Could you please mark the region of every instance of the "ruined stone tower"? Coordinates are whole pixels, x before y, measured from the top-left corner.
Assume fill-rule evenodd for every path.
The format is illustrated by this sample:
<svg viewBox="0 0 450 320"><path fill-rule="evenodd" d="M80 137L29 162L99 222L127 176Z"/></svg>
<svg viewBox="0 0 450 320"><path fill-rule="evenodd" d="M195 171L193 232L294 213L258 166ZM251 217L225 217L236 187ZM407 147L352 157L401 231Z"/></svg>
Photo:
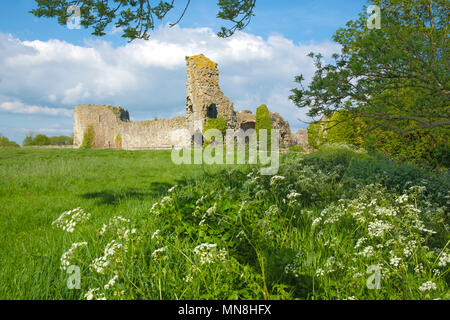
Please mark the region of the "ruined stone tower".
<svg viewBox="0 0 450 320"><path fill-rule="evenodd" d="M186 98L186 117L188 128L190 128L191 134L201 134L208 118L215 118L222 116L227 119L229 128L236 129L237 119L236 113L234 110L233 104L222 92L219 85L219 71L216 63L215 63L202 54L196 56L186 57L187 67Z"/></svg>
<svg viewBox="0 0 450 320"><path fill-rule="evenodd" d="M247 110L241 113L235 111L233 104L222 92L219 85L219 72L217 64L201 54L196 56L186 57L187 72L186 85L186 116L176 118L134 122L130 121L128 112L120 107L92 105L79 105L74 108L74 145L78 147L82 145L84 137L90 128L93 133L94 148L115 148L132 150L141 149L170 149L174 147L182 147L202 142L202 132L208 118L217 118L221 116L228 120L228 129L250 129L255 127L255 116ZM272 113L273 128L280 129L280 144L289 145L291 140L289 124L276 113ZM196 137L200 137L200 141L196 141Z"/></svg>

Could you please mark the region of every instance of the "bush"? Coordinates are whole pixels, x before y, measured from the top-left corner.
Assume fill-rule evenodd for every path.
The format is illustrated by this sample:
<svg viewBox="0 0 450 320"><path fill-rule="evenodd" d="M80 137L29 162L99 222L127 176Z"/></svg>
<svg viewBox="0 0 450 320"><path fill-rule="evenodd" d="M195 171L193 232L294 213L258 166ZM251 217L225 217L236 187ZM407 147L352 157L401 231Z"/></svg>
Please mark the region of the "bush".
<svg viewBox="0 0 450 320"><path fill-rule="evenodd" d="M291 145L289 150L293 152L297 152L304 153L306 152L304 148L302 146L298 145Z"/></svg>
<svg viewBox="0 0 450 320"><path fill-rule="evenodd" d="M95 132L93 126L89 126L83 136L83 141L81 147L81 148L86 149L90 149L94 147L95 145L94 139L95 135Z"/></svg>
<svg viewBox="0 0 450 320"><path fill-rule="evenodd" d="M214 129L216 129L222 132L223 135L225 135L228 127L228 121L222 116L218 116L218 118L208 118L205 126L204 127L203 133L204 133L209 130Z"/></svg>
<svg viewBox="0 0 450 320"><path fill-rule="evenodd" d="M206 123L204 127L203 134L205 134L208 130L212 130L214 129L219 130L222 134L222 136L224 136L228 127L228 121L222 116L218 116L218 118L208 118ZM212 140L213 141L220 137L212 137L214 138L209 141L204 141L204 146L209 146Z"/></svg>
<svg viewBox="0 0 450 320"><path fill-rule="evenodd" d="M444 128L439 128L432 130L424 129L418 130L402 135L393 131L388 131L381 129L370 130L371 125L366 121L360 118L350 119L346 111L338 111L333 114L328 122L313 122L308 128L308 142L312 148L318 149L322 145L326 143L343 143L352 145L359 148L364 148L372 152L377 152L395 159L406 162L411 161L420 164L424 164L435 167L442 167L446 168L450 167L450 147L449 130Z"/></svg>

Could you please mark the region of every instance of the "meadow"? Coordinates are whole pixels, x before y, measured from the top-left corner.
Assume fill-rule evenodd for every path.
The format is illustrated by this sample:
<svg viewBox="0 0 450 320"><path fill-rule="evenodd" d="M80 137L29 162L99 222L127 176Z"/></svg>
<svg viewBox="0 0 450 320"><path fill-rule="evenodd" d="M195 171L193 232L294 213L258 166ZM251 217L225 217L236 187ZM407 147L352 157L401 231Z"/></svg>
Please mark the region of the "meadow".
<svg viewBox="0 0 450 320"><path fill-rule="evenodd" d="M406 164L401 164L342 145L325 146L313 154L282 154L280 172L275 176L263 176L256 166L173 165L168 151L122 151L116 150L0 149L0 299L449 299L448 287L450 262L448 224L450 179L448 172L429 170ZM80 267L81 289L69 289L73 270L70 266Z"/></svg>

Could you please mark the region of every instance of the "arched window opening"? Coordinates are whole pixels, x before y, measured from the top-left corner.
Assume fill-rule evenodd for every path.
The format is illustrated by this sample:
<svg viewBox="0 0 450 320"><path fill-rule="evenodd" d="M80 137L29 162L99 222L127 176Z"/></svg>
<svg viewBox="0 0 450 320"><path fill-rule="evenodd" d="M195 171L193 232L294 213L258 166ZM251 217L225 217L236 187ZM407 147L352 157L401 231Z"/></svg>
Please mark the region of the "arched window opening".
<svg viewBox="0 0 450 320"><path fill-rule="evenodd" d="M207 118L210 118L214 119L218 118L218 114L217 107L215 104L211 104L207 109L207 115L206 113Z"/></svg>

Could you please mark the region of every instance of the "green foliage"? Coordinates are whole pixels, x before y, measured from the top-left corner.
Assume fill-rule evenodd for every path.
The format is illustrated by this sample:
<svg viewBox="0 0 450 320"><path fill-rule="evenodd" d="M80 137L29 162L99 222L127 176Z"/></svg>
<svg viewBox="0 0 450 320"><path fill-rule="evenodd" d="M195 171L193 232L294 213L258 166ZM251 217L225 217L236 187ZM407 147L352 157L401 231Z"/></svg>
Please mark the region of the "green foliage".
<svg viewBox="0 0 450 320"><path fill-rule="evenodd" d="M39 134L35 136L31 135L33 134L28 134L30 135L27 135L23 142L23 146L45 146L52 145L52 142L49 137L43 134Z"/></svg>
<svg viewBox="0 0 450 320"><path fill-rule="evenodd" d="M0 147L19 147L19 145L15 142L14 141L10 141L7 137L4 137L1 133L0 135Z"/></svg>
<svg viewBox="0 0 450 320"><path fill-rule="evenodd" d="M364 142L364 135L366 131L366 123L362 119L358 117L354 118L347 112L343 110L334 112L326 126L326 140L332 143L345 143L353 145L357 147L362 147Z"/></svg>
<svg viewBox="0 0 450 320"><path fill-rule="evenodd" d="M61 25L65 25L72 12L66 12L70 6L75 5L80 8L80 25L86 28L92 27L94 30L92 34L98 36L103 36L106 34L105 30L111 23L114 27L123 29L123 33L122 37L127 38L131 41L135 39L149 39L149 32L155 28L155 21L161 21L174 7L174 1L145 1L125 0L103 1L81 0L36 0L37 8L30 11L35 17L45 17L56 18ZM220 37L228 37L234 34L235 31L244 29L250 22L253 12L255 6L256 0L219 0L218 5L220 9L217 17L224 20L232 23L232 27L222 27L218 35ZM178 24L188 9L190 2L187 2L186 6L178 21L174 22L171 26Z"/></svg>
<svg viewBox="0 0 450 320"><path fill-rule="evenodd" d="M342 110L334 113L329 120L325 119L323 129L320 122L312 123L308 128L308 141L311 146L316 149L326 143L344 143L352 145L359 148L364 148L372 152L377 152L395 159L406 162L410 161L435 167L439 167L450 168L450 144L447 138L449 135L448 129L442 128L437 128L433 130L422 129L413 131L406 134L400 134L394 131L388 131L381 129L370 129L369 122L358 117L354 118L346 111Z"/></svg>
<svg viewBox="0 0 450 320"><path fill-rule="evenodd" d="M88 127L83 136L83 140L82 143L81 148L86 149L90 149L95 147L95 140L94 142L95 136L95 131L93 127L94 126L88 126Z"/></svg>
<svg viewBox="0 0 450 320"><path fill-rule="evenodd" d="M122 148L122 138L120 134L117 134L116 138L115 139L115 148L120 149Z"/></svg>
<svg viewBox="0 0 450 320"><path fill-rule="evenodd" d="M324 142L323 133L321 122L317 121L319 122L314 122L309 125L307 129L308 137L308 143L312 148L316 149Z"/></svg>
<svg viewBox="0 0 450 320"><path fill-rule="evenodd" d="M68 136L52 136L54 137L49 137L50 140L52 145L62 146L66 146L73 145L73 138Z"/></svg>
<svg viewBox="0 0 450 320"><path fill-rule="evenodd" d="M291 145L289 149L291 152L304 153L306 152L304 148L302 146L298 145Z"/></svg>
<svg viewBox="0 0 450 320"><path fill-rule="evenodd" d="M0 184L0 192L9 194L0 204L0 212L14 211L14 216L1 217L0 231L4 239L0 244L2 259L0 295L7 299L86 299L90 290L93 298L122 299L315 299L394 299L448 299L448 220L446 216L447 196L450 180L447 172L429 171L355 151L349 146L326 145L311 155L289 154L283 155L278 176L261 176L257 167L209 167L205 173L200 166L174 166L170 160L170 152L162 151L129 152L112 150L0 150L0 173L8 185ZM73 244L87 241L63 259L80 267L83 278L81 291L67 289L67 272L61 269L61 259ZM62 213L79 206L91 214L88 221L77 223L71 234L52 224ZM367 290L368 268L375 265L381 267L381 290ZM112 245L116 245L106 258L106 266L99 274L93 267ZM163 173L149 179L148 171ZM103 287L116 275L115 282L108 288ZM62 221L70 220L68 214Z"/></svg>
<svg viewBox="0 0 450 320"><path fill-rule="evenodd" d="M43 134L39 134L35 136L32 134L28 134L25 138L23 142L23 146L49 146L53 145L58 146L72 145L73 143L73 139L72 137L64 136L59 136L49 137Z"/></svg>
<svg viewBox="0 0 450 320"><path fill-rule="evenodd" d="M228 128L228 121L224 117L219 115L217 118L208 118L203 130L203 134L205 134L208 130L212 130L214 129L219 130L222 134L222 139L224 135L225 136L227 128ZM212 136L210 141L204 141L203 146L205 147L209 145L210 145L211 141L214 141L220 137L216 137Z"/></svg>
<svg viewBox="0 0 450 320"><path fill-rule="evenodd" d="M256 111L256 116L255 129L259 142L259 138L260 130L266 130L267 132L268 150L270 150L271 140L271 130L273 129L273 125L269 110L268 110L267 106L263 104L263 105L259 106Z"/></svg>
<svg viewBox="0 0 450 320"><path fill-rule="evenodd" d="M226 131L228 127L228 121L224 117L219 115L217 118L208 118L203 130L203 133L211 129L216 129L220 131L224 136L226 133Z"/></svg>
<svg viewBox="0 0 450 320"><path fill-rule="evenodd" d="M356 21L349 21L344 28L339 29L333 38L342 48L341 53L333 55L335 61L331 64L324 63L321 54L309 54L314 58L317 70L308 88L301 87L293 90L290 98L299 108L309 108L309 115L315 117L325 115L329 117L333 111L343 109L370 122L371 127L382 127L386 130L406 133L422 129L431 129L449 126L449 114L450 52L448 48L448 0L434 0L431 7L429 0L376 0L370 2L379 6L382 14L381 29L368 30L367 25L368 16L365 10ZM301 85L304 79L302 75L295 79Z"/></svg>

